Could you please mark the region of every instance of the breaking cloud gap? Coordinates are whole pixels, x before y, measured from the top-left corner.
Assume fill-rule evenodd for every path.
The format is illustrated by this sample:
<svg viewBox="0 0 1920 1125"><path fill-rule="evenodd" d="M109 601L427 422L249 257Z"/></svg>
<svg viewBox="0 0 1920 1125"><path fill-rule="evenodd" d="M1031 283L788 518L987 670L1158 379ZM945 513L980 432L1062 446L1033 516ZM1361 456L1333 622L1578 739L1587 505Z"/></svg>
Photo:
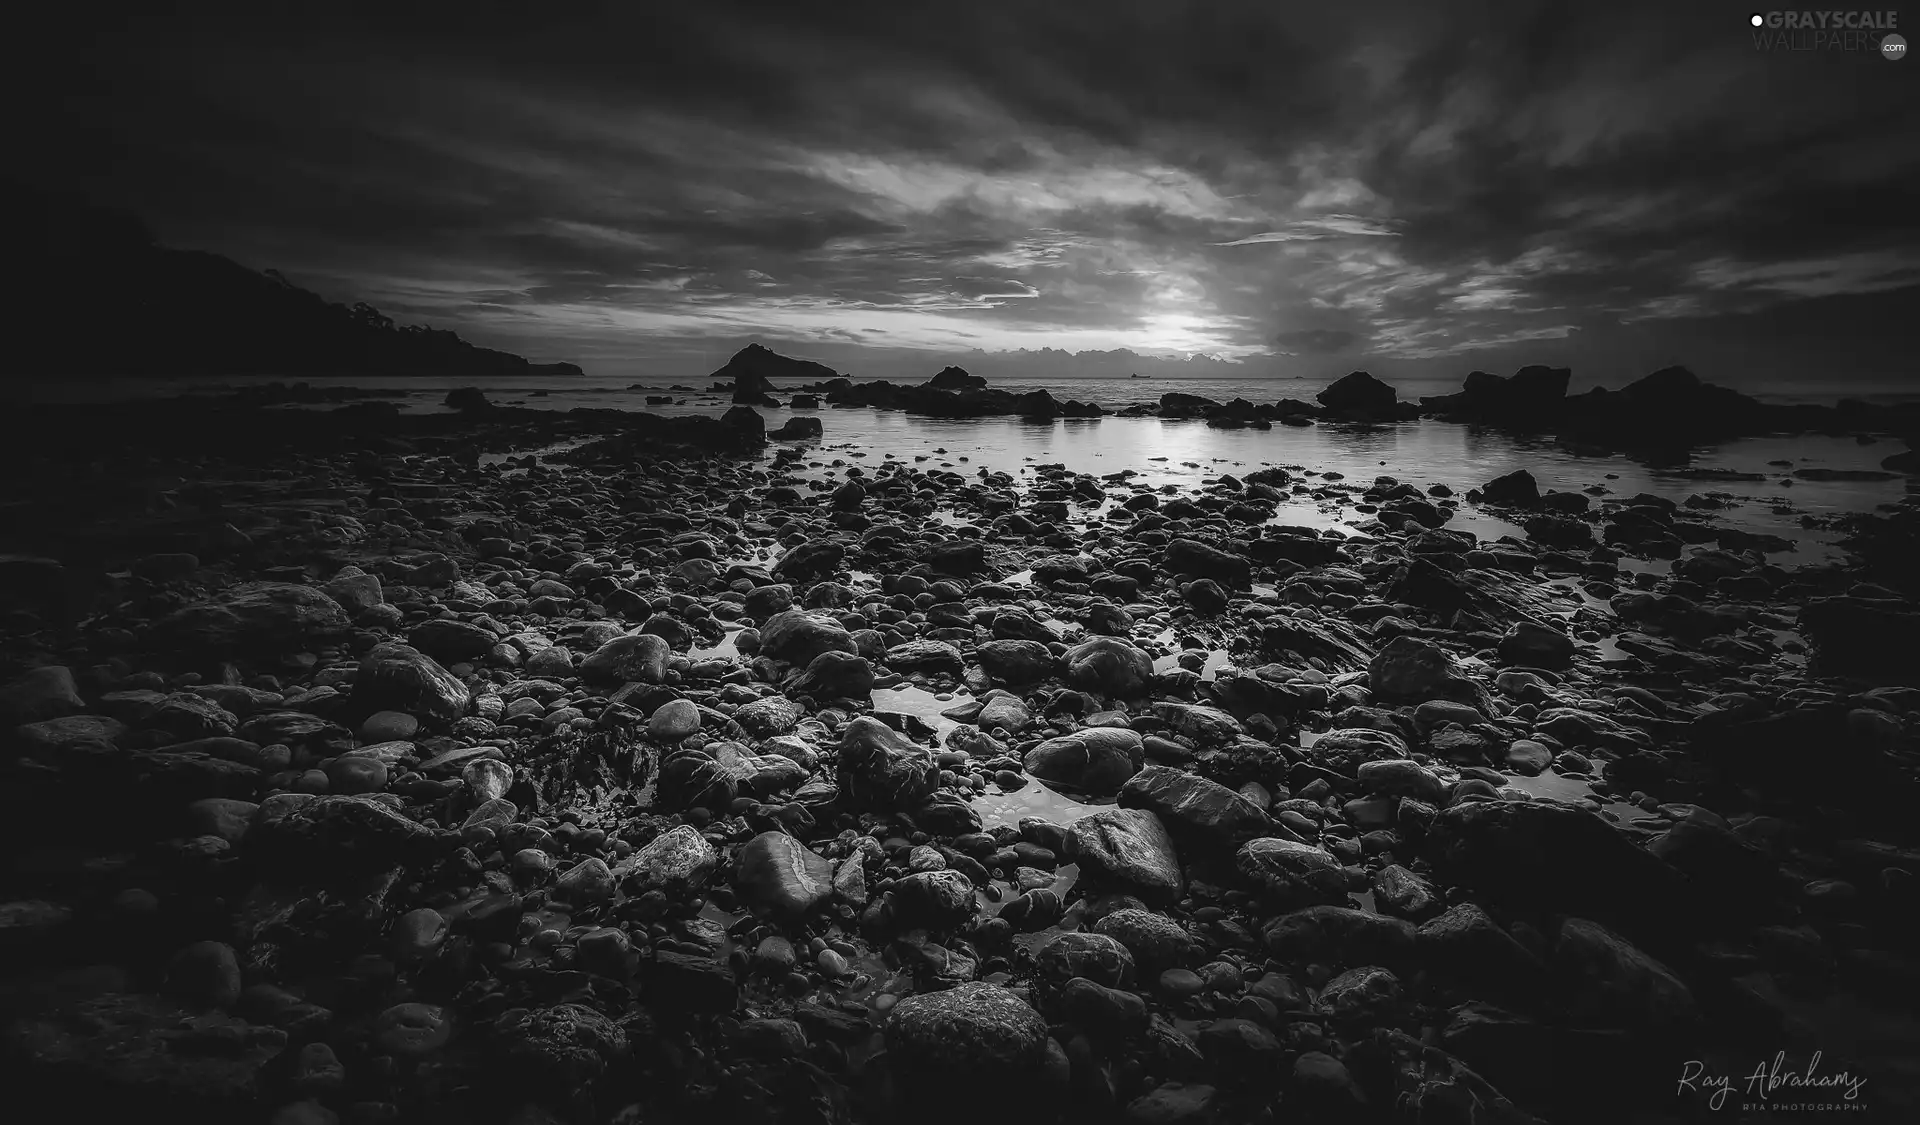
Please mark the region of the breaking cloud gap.
<svg viewBox="0 0 1920 1125"><path fill-rule="evenodd" d="M1920 222L1897 189L1920 170L1920 107L1901 72L1874 59L1755 53L1738 18L1664 5L1430 8L1410 3L1303 9L1237 0L1190 10L1140 2L981 3L931 16L853 1L815 18L712 0L694 7L618 13L589 29L558 13L521 12L510 32L482 20L441 28L401 15L368 24L317 18L306 35L213 13L92 32L84 64L111 79L50 107L29 67L5 110L22 166L148 216L168 239L218 250L350 298L555 357L575 342L598 355L685 357L723 336L870 344L898 353L947 349L1213 354L1261 370L1312 371L1373 360L1449 362L1634 333L1648 355L1684 340L1712 375L1714 338L1686 327L1734 317L1764 335L1773 310L1810 301L1859 301L1920 286ZM1818 324L1797 317L1793 347L1817 348ZM40 66L80 65L53 35Z"/></svg>

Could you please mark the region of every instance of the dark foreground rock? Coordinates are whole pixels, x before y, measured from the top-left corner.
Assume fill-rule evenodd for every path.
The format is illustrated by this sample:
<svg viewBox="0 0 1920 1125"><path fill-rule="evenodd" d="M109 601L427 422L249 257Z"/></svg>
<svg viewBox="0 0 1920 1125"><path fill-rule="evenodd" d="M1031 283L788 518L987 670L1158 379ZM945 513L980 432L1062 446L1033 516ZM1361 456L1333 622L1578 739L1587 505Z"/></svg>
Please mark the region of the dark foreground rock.
<svg viewBox="0 0 1920 1125"><path fill-rule="evenodd" d="M1316 395L1316 399L1331 411L1363 418L1390 418L1396 413L1397 397L1394 389L1366 372L1354 372L1341 378Z"/></svg>

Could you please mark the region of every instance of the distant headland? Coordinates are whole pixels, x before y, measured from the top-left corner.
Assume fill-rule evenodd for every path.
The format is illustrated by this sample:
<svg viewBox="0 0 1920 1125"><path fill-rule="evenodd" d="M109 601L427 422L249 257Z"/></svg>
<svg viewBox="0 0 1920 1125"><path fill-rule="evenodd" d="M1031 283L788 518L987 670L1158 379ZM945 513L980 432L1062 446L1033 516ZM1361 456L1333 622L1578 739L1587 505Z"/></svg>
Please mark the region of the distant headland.
<svg viewBox="0 0 1920 1125"><path fill-rule="evenodd" d="M9 376L538 376L583 374L573 363L535 363L518 355L476 346L450 331L398 323L365 303L334 304L270 271L256 271L218 254L161 246L145 223L131 215L17 184L0 184L0 206L18 286L10 304L27 330L9 341Z"/></svg>

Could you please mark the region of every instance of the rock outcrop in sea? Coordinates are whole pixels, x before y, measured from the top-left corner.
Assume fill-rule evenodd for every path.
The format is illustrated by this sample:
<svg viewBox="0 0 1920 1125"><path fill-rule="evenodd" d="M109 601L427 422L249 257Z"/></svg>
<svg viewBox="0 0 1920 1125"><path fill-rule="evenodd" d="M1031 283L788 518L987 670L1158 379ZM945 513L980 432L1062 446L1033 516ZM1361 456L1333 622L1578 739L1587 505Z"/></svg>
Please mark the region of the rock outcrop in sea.
<svg viewBox="0 0 1920 1125"><path fill-rule="evenodd" d="M1877 405L1845 400L1834 406L1768 403L1736 390L1707 383L1685 367L1665 367L1614 391L1598 387L1577 395L1567 394L1572 370L1531 365L1506 378L1478 371L1469 373L1459 394L1423 397L1419 404L1424 415L1447 421L1488 424L1516 430L1554 433L1561 441L1613 448L1675 450L1744 436L1858 430L1904 433L1920 428L1920 408L1913 404Z"/></svg>
<svg viewBox="0 0 1920 1125"><path fill-rule="evenodd" d="M1046 389L1017 393L989 386L985 380L956 367L948 367L921 385L900 385L884 380L857 383L839 378L805 386L801 389L821 395L829 404L900 410L931 417L964 418L995 416L1015 416L1038 419L1066 417L1096 417L1107 413L1097 405L1057 400Z"/></svg>
<svg viewBox="0 0 1920 1125"><path fill-rule="evenodd" d="M1528 365L1507 378L1476 370L1468 374L1459 393L1402 401L1394 387L1365 371L1350 372L1316 394L1314 403L1290 398L1259 404L1240 397L1226 402L1187 392L1167 391L1157 401L1110 409L1099 404L1057 400L1047 389L1013 393L959 367L948 367L919 385L845 378L821 364L785 357L756 344L747 346L714 374L713 391L730 394L736 404L778 407L773 391L795 392L791 407L860 406L942 418L1018 417L1035 419L1151 416L1176 420L1196 420L1221 429L1270 429L1273 425L1306 426L1321 422L1372 425L1430 419L1546 434L1572 446L1670 453L1708 443L1761 434L1866 431L1896 435L1920 434L1920 404L1871 404L1847 399L1835 406L1767 403L1734 389L1709 384L1684 367L1666 367L1616 390L1597 388L1570 396L1571 369ZM1916 467L1910 451L1886 457L1883 472L1912 472ZM812 380L776 388L770 379Z"/></svg>
<svg viewBox="0 0 1920 1125"><path fill-rule="evenodd" d="M775 389L772 379L831 379L839 377L835 371L823 364L781 355L759 344L749 344L733 355L726 364L712 374L714 389L731 394L733 403L765 407L779 405L770 393Z"/></svg>

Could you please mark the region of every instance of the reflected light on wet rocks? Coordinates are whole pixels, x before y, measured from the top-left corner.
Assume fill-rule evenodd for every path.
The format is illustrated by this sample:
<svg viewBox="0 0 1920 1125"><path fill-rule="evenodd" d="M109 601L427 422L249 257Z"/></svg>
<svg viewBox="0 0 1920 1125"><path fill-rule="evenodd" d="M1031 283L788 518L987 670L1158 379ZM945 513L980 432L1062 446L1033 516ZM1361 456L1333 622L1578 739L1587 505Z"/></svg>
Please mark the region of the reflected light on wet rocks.
<svg viewBox="0 0 1920 1125"><path fill-rule="evenodd" d="M727 622L724 627L724 636L716 643L709 645L696 645L689 650L689 658L696 661L712 659L737 660L742 657L737 647L738 637L745 627L737 622Z"/></svg>
<svg viewBox="0 0 1920 1125"><path fill-rule="evenodd" d="M1688 469L1709 471L1702 480L1613 455L1581 456L1545 439L1432 420L1361 426L1334 423L1260 430L1211 429L1201 421L1111 417L1035 423L1010 418L936 419L859 407L823 406L815 410L761 409L770 431L794 416L820 418L825 434L804 460L832 461L836 445L863 451L869 467L891 458L925 467L946 466L970 477L983 468L1019 476L1031 465L1060 463L1077 472L1102 474L1134 469L1133 483L1153 488L1172 482L1192 487L1205 477L1272 464L1341 472L1347 484L1364 485L1381 474L1419 485L1445 483L1460 491L1522 467L1534 474L1542 490L1576 491L1602 484L1614 498L1648 493L1679 501L1703 492L1731 492L1735 506L1712 513L1718 525L1787 537L1801 549L1773 557L1788 565L1837 560L1830 532L1800 527L1799 518L1870 510L1905 495L1902 480L1796 480L1788 487L1779 482L1792 470L1771 463L1843 471L1876 469L1887 447L1857 444L1850 437L1813 434L1748 438L1697 451ZM539 409L608 408L672 415L722 415L732 404L722 395L703 390L673 393L674 403L647 405L647 392L602 379L558 379L543 382L394 378L376 385L413 392L397 403L405 413L445 413L444 396L456 386L479 385L498 402L539 389L549 393L522 404ZM1324 385L1316 380L1102 380L1066 380L1052 387L1056 394L1115 408L1156 399L1164 389L1267 403L1286 396L1308 399ZM1450 527L1471 531L1483 539L1522 534L1519 527L1463 503ZM1283 501L1279 522L1337 528L1343 519L1314 500ZM93 388L89 393L169 394L224 385L214 380L146 380L127 388ZM1430 386L1402 385L1403 399L1458 389L1451 378ZM1712 473L1758 474L1763 480L1710 480ZM355 379L307 379L317 387L357 385ZM565 442L511 456L556 452L575 443ZM829 474L802 464L795 475L820 478ZM1789 516L1768 509L1782 503L1793 507Z"/></svg>
<svg viewBox="0 0 1920 1125"><path fill-rule="evenodd" d="M943 466L970 478L981 471L1006 472L1024 485L1035 465L1062 464L1074 472L1101 475L1133 469L1125 486L1196 488L1203 480L1266 466L1303 466L1316 473L1339 472L1338 491L1356 495L1378 475L1392 476L1420 487L1444 482L1458 493L1522 467L1534 475L1541 489L1578 492L1600 484L1613 499L1647 493L1681 502L1698 493L1721 490L1734 495L1734 506L1709 513L1716 525L1785 537L1801 547L1772 557L1788 565L1836 560L1831 532L1801 527L1800 515L1819 517L1871 509L1905 495L1902 480L1799 481L1782 488L1776 460L1843 470L1874 469L1886 450L1840 437L1809 435L1742 439L1698 452L1690 468L1764 475L1764 481L1697 480L1620 456L1580 456L1548 440L1433 420L1364 426L1330 423L1268 430L1214 429L1198 421L1111 417L1036 423L1007 418L939 419L860 407L799 412L822 420L826 433L790 472L802 479L841 479L828 463L852 449L866 452L869 469L890 458L925 468ZM1297 495L1282 500L1274 523L1347 531L1369 517L1344 505ZM1447 527L1471 532L1483 540L1526 535L1518 525L1464 501ZM625 407L667 413L719 415L727 408L717 395L684 407L641 407L628 399ZM769 430L794 414L789 410L763 410ZM1091 518L1101 507L1075 505L1076 517ZM1776 515L1770 509L1780 501L1792 505L1793 515ZM1305 476L1308 486L1327 484L1324 476ZM935 446L949 452L916 462Z"/></svg>
<svg viewBox="0 0 1920 1125"><path fill-rule="evenodd" d="M992 784L986 793L974 796L970 802L981 817L984 828L991 829L997 825L1015 829L1023 816L1039 816L1064 826L1100 808L1100 804L1083 803L1051 789L1036 779L1029 777L1024 788L1010 792L996 792ZM949 734L962 725L943 716L941 712L971 700L971 694L963 689L937 696L919 687L903 684L893 688L880 688L871 693L875 714L897 713L909 715L926 722L935 729L935 745L944 745Z"/></svg>
<svg viewBox="0 0 1920 1125"><path fill-rule="evenodd" d="M859 466L875 476L896 465L947 466L964 479L982 471L1006 471L1022 488L1048 475L1035 470L1054 464L1101 477L1121 469L1139 470L1130 480L1144 487L1168 486L1188 498L1226 474L1244 475L1266 463L1310 467L1293 469L1294 478L1325 494L1281 502L1276 522L1365 537L1338 558L1337 575L1282 567L1248 569L1233 591L1225 613L1192 612L1181 596L1139 569L1221 563L1189 543L1176 552L1162 536L1118 534L1139 512L1114 502L1125 488L1080 487L1066 506L1070 535L989 532L1006 540L991 560L997 566L1026 568L1011 575L984 575L1019 590L983 594L959 611L930 608L963 600L950 589L935 600L906 603L893 600L934 596L925 573L910 573L915 555L882 550L836 559L826 574L825 602L844 602L841 584L859 591L849 609L887 637L955 640L963 659L985 634L971 629L1018 602L1024 614L1012 615L1007 629L1043 629L1077 640L1086 604L1080 591L1098 589L1103 573L1147 584L1132 594L1113 593L1115 604L1125 602L1132 620L1120 626L1159 672L1191 667L1196 676L1090 687L1080 676L1070 694L1055 672L1012 685L1035 722L1008 719L1006 726L1025 728L1006 742L1019 763L955 764L962 754L941 754L950 745L980 746L954 734L963 726L945 714L976 696L947 678L961 669L943 665L932 671L902 652L895 667L861 643L876 667L848 695L865 701L882 722L855 719L881 752L849 742L837 734L846 713L868 708L796 686L789 669L756 661L739 653L742 625L765 624L765 614L745 614L744 620L729 620L715 633L717 599L730 599L724 616L740 618L741 601L704 575L636 585L647 592L627 621L592 620L602 612L556 601L557 612L510 613L500 628L525 631L513 635L565 646L579 633L587 650L656 609L669 627L676 612L703 624L690 648L678 648L671 671L650 684L615 687L595 683L570 692L565 672L538 690L515 681L518 664L482 664L476 686L512 688L512 738L501 738L517 769L535 786L560 779L555 770L593 762L599 748L547 743L532 733L547 712L569 716L556 722L597 732L594 694L629 690L648 710L699 703L716 728L777 693L801 716L795 735L770 735L751 748L708 729L642 753L660 756L652 786L618 796L638 798L634 804L610 804L613 813L592 828L597 838L585 844L581 825L560 821L606 795L561 797L559 817L520 808L500 822L461 830L475 853L448 866L477 904L507 898L522 932L494 943L492 931L482 935L489 956L500 955L503 980L525 976L558 989L574 986L575 963L605 968L609 925L624 926L647 972L674 970L676 955L693 981L680 987L735 1006L735 1014L790 1013L794 1000L873 1020L882 1027L895 1000L944 989L955 975L1023 986L1032 979L1032 957L1063 932L1090 929L1104 910L1131 909L1098 892L1127 886L1145 897L1175 874L1174 893L1153 905L1164 924L1193 938L1197 955L1181 972L1181 988L1154 989L1157 973L1142 977L1142 1001L1166 1024L1203 1037L1202 1045L1257 1044L1266 1032L1237 1034L1273 1018L1268 996L1250 986L1268 977L1267 993L1315 1003L1307 989L1323 987L1332 974L1367 964L1340 964L1348 937L1413 945L1411 925L1472 900L1484 887L1444 872L1447 847L1430 848L1427 830L1450 821L1464 833L1458 814L1477 807L1573 818L1599 836L1579 837L1597 852L1616 844L1639 856L1638 843L1694 814L1684 800L1717 807L1741 820L1722 796L1651 782L1605 787L1614 764L1624 775L1675 756L1665 738L1681 706L1694 707L1736 673L1758 692L1798 677L1804 660L1790 651L1756 651L1800 639L1779 623L1792 617L1782 598L1755 596L1768 603L1736 635L1724 635L1754 651L1730 657L1710 674L1670 673L1661 650L1645 637L1600 637L1614 627L1611 602L1566 577L1562 559L1524 577L1470 564L1474 579L1524 601L1490 610L1485 622L1455 616L1398 584L1413 567L1402 555L1448 537L1416 539L1398 531L1357 531L1374 519L1360 509L1362 491L1379 474L1392 474L1422 490L1429 484L1448 483L1456 493L1519 466L1529 467L1547 488L1580 489L1616 474L1606 485L1614 497L1643 491L1684 496L1704 485L1612 459L1585 459L1537 444L1431 423L1344 429L1338 425L1268 431L1209 431L1203 424L1113 418L1039 425L992 419L949 423L865 410L823 410L829 445L804 450L797 465L780 466L802 501L822 498ZM657 522L678 533L688 522L704 534L717 530L726 545L701 548L722 574L733 562L768 568L798 547L845 536L850 543L860 520L884 521L903 517L881 500L855 514L785 498L786 511L762 515L752 509L752 490L768 483L751 464L706 467L747 491L722 520L716 504L684 503L688 519L678 515L684 482L655 478L644 483L662 498ZM1034 751L1029 734L1047 741L1122 722L1156 763L1163 759L1183 760L1192 773L1219 781L1182 790L1182 800L1140 807L1141 785L1108 802L1088 801L1051 787L1020 768ZM1442 659L1483 691L1519 659L1499 634L1514 618L1531 617L1565 652L1535 635L1519 650L1545 665L1483 704L1444 699L1407 679L1421 669L1361 671L1369 665L1339 646L1351 640L1371 651L1392 631L1447 646ZM1306 907L1286 882L1237 883L1231 870L1213 868L1208 847L1233 834L1297 836L1329 865L1344 873L1334 915L1299 917ZM660 910L633 893L619 864L657 840L661 826L708 843L713 883L669 893L650 889ZM579 502L527 538L574 531L578 519L602 534L627 522L606 504L604 479L613 474L565 465L534 469L503 492L554 501L578 486ZM777 838L787 850L790 882L816 893L808 907L761 923L753 910L762 911L793 896L764 890L784 876L740 878L743 841ZM582 574L564 573L569 584L605 580L608 565L656 570L671 555L650 545L641 553L615 534L566 552L594 557L573 562ZM539 886L584 852L613 870L615 888L603 903L564 899L556 906ZM1660 710L1661 722L1642 724L1659 751L1638 761L1607 733L1637 690ZM1101 813L1137 826L1144 817L1164 833L1101 834L1097 849L1083 831L1070 851L1061 830ZM476 562L474 578L504 577L509 587L530 584L533 571L569 572L566 561L546 562L544 552L504 570L489 556ZM1379 741L1354 736L1420 723L1419 738L1411 733L1398 746L1420 761L1367 770L1373 746L1391 750L1385 734ZM1485 540L1522 530L1498 516L1464 504L1448 526ZM931 886L956 887L963 878L978 897L973 918L958 924L966 909L927 910ZM512 861L523 900L502 890L469 886L487 865ZM445 794L421 781L411 783L405 809L417 821L465 812L454 805L432 806L414 793ZM1588 709L1587 718L1541 717L1548 685ZM928 797L929 778L941 766L948 794L965 795L982 831L958 808ZM1199 520L1201 535L1231 546L1246 528ZM1622 559L1630 589L1633 573L1664 577L1672 567ZM1487 844L1498 870L1513 870L1524 857L1501 852L1511 841ZM1534 895L1543 881L1587 890L1581 876L1528 881L1515 897ZM1619 580L1609 555L1595 555L1583 572ZM864 1058L877 1042L843 1042L841 1062ZM665 994L672 981L640 981L640 1004ZM1551 805L1586 809L1622 828L1621 834ZM460 943L477 923L446 903ZM1810 482L1797 499L1817 494L1816 487L1878 489L1878 484ZM1046 985L1034 989L1031 1002L1058 1024ZM964 680L983 695L991 678L982 668L967 668ZM1341 742L1310 751L1324 736L1310 727L1342 727ZM661 801L662 777L697 780ZM534 1003L532 990L511 991L486 1002ZM1065 861L1069 853L1094 873L1093 886L1079 887L1081 868ZM1783 533L1784 521L1761 506L1764 529ZM1280 666L1264 690L1252 670L1268 664ZM442 612L433 592L407 613ZM1393 872L1367 889L1363 875L1391 863ZM1457 968L1438 957L1419 972L1443 975ZM1321 645L1320 666L1288 648ZM1673 713L1640 684L1674 693ZM1555 933L1534 932L1543 959L1554 944ZM481 493L495 484L484 473L463 479ZM1888 718L1871 714L1862 729L1884 733ZM1713 509L1722 521L1744 518L1745 508ZM1710 812L1689 827L1725 830ZM1208 718L1195 718L1201 707L1165 699L1180 695L1208 708ZM1224 1085L1240 1079L1210 1058ZM817 1045L826 1036L811 1023L801 1030ZM1071 556L1103 564L1080 574ZM1220 672L1229 669L1249 675L1219 685ZM1004 914L1024 889L1033 894L1012 914ZM1413 971L1405 974L1410 991L1423 987ZM907 509L913 520L925 520L923 504ZM406 906L430 888L408 889ZM998 779L970 790L977 774ZM1694 645L1692 652L1719 656L1719 650ZM1368 631L1391 615L1393 623L1379 632ZM1753 454L1729 447L1734 462ZM450 606L448 613L474 615L476 610ZM1241 706L1233 716L1209 709ZM488 693L496 716L502 699ZM1534 777L1502 770L1540 770ZM1514 950L1520 938L1500 935Z"/></svg>
<svg viewBox="0 0 1920 1125"><path fill-rule="evenodd" d="M936 694L911 684L902 684L887 688L876 688L871 696L874 711L879 714L892 713L909 715L921 720L935 729L937 742L944 743L947 735L961 724L944 716L941 712L971 700L973 696L964 689Z"/></svg>
<svg viewBox="0 0 1920 1125"><path fill-rule="evenodd" d="M1200 653L1204 655L1203 665L1196 670L1202 680L1214 680L1220 669L1232 663L1232 658L1226 650L1215 648L1183 648L1178 644L1174 630L1168 628L1155 638L1161 644L1168 647L1171 651L1154 659L1154 669L1158 674L1184 667L1182 657L1189 653Z"/></svg>
<svg viewBox="0 0 1920 1125"><path fill-rule="evenodd" d="M1589 781L1563 775L1550 768L1532 777L1508 773L1504 787L1516 790L1535 800L1552 801L1590 809L1606 815L1616 823L1630 827L1645 815L1638 807L1612 796L1604 797L1595 794Z"/></svg>
<svg viewBox="0 0 1920 1125"><path fill-rule="evenodd" d="M1111 804L1092 804L1079 801L1050 788L1036 779L1029 778L1027 785L1016 791L975 796L971 803L981 816L984 827L990 829L995 826L1016 827L1023 817L1037 816L1062 826L1066 826Z"/></svg>
<svg viewBox="0 0 1920 1125"><path fill-rule="evenodd" d="M553 455L586 445L594 439L589 437L582 437L562 440L534 449L510 453L486 452L479 455L478 464L486 468L511 462L515 465L503 471L508 474L525 474L524 460L528 457L534 458L537 467L552 469L564 469L564 463L550 460Z"/></svg>

